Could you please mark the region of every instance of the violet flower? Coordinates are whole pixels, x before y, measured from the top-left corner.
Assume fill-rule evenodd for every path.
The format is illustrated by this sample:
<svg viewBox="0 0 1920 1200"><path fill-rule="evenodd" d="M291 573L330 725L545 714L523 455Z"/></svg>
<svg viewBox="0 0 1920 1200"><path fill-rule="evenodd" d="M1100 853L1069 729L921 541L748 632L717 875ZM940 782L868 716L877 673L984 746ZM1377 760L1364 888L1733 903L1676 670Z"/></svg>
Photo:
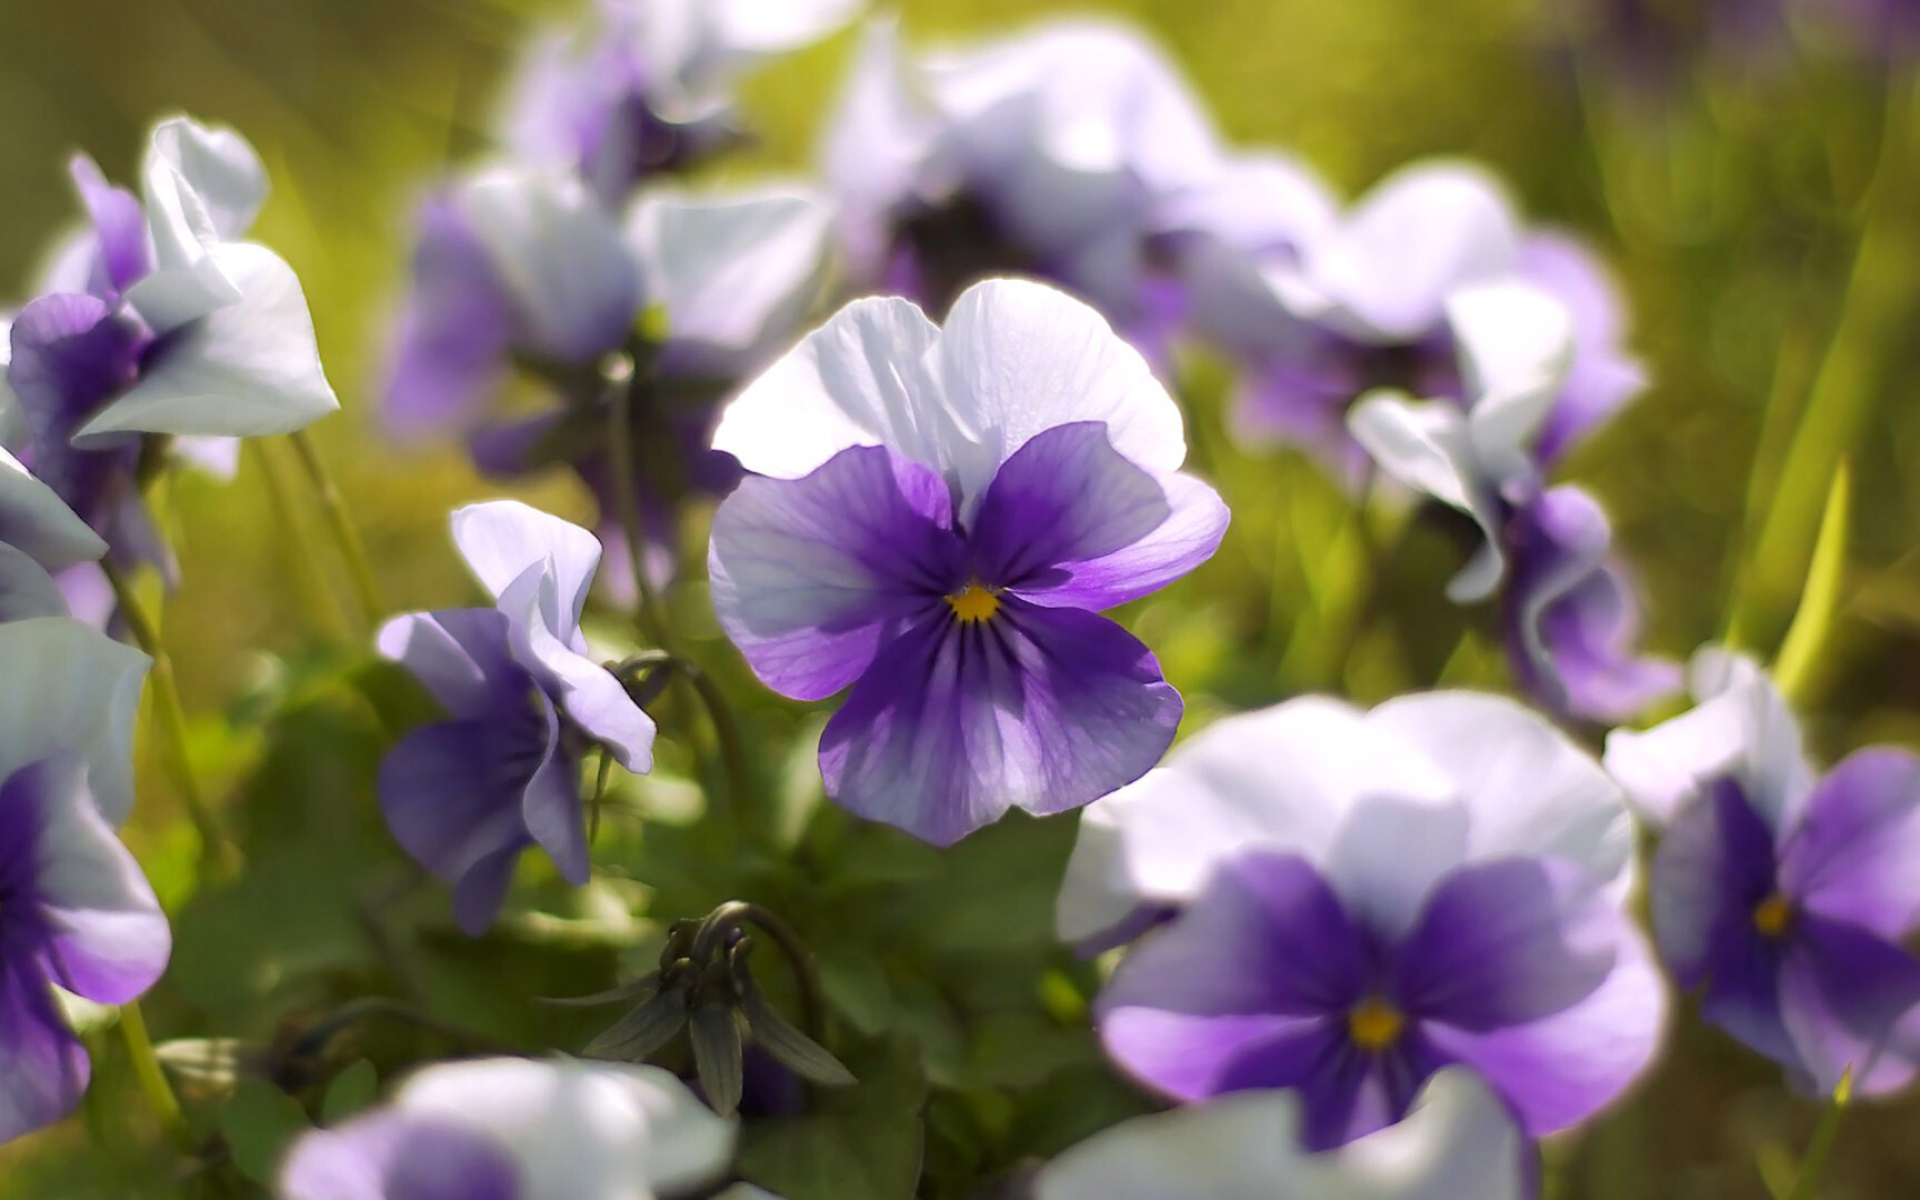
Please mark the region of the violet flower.
<svg viewBox="0 0 1920 1200"><path fill-rule="evenodd" d="M19 460L0 448L0 623L32 617L68 615L68 605L52 573L100 558L107 551L106 543L63 503L48 485L34 477Z"/></svg>
<svg viewBox="0 0 1920 1200"><path fill-rule="evenodd" d="M407 735L389 753L378 774L382 807L395 839L427 869L454 884L453 909L460 927L477 936L497 917L520 852L536 844L548 853L565 879L585 884L590 868L580 790L580 758L596 744L629 771L649 771L655 727L612 674L589 656L578 623L600 554L599 542L587 531L513 500L464 507L453 515L454 538L470 568L496 600L496 607L443 610L399 616L382 627L377 641L382 655L406 665L450 714Z"/></svg>
<svg viewBox="0 0 1920 1200"><path fill-rule="evenodd" d="M1920 852L1920 760L1904 749L1869 748L1856 751L1818 779L1802 754L1799 726L1769 678L1750 661L1710 650L1697 654L1690 670L1697 708L1645 732L1616 731L1608 737L1605 761L1645 819L1663 833L1649 879L1656 943L1680 986L1702 991L1701 1015L1749 1047L1781 1063L1795 1087L1818 1096L1830 1095L1849 1070L1855 1095L1880 1095L1905 1087L1920 1069L1920 961L1905 948L1920 925L1920 887L1911 866Z"/></svg>
<svg viewBox="0 0 1920 1200"><path fill-rule="evenodd" d="M1300 1095L1285 1091L1245 1091L1201 1104L1123 1122L1066 1151L1039 1172L1035 1200L1245 1200L1529 1200L1535 1193L1535 1156L1499 1097L1468 1071L1450 1067L1427 1081L1404 1120L1334 1150L1314 1153L1301 1144L1305 1122Z"/></svg>
<svg viewBox="0 0 1920 1200"><path fill-rule="evenodd" d="M1100 1037L1121 1067L1151 1087L1186 1102L1249 1089L1290 1088L1303 1093L1305 1145L1316 1150L1344 1144L1403 1119L1424 1081L1451 1064L1482 1076L1534 1138L1579 1123L1614 1102L1655 1057L1667 1002L1647 946L1622 909L1632 883L1632 824L1613 781L1545 720L1495 696L1440 692L1397 699L1366 713L1317 697L1222 721L1185 743L1163 767L1086 813L1058 907L1061 935L1090 946L1109 945L1159 921L1124 958L1096 1005Z"/></svg>
<svg viewBox="0 0 1920 1200"><path fill-rule="evenodd" d="M912 298L938 316L964 288L987 275L1023 274L1055 282L1098 308L1143 349L1155 351L1170 332L1172 297L1155 269L1153 240L1163 199L1214 168L1215 138L1200 104L1157 46L1132 27L1087 18L1050 21L1012 38L907 58L891 22L874 22L825 136L822 171L839 209L842 247L857 286Z"/></svg>
<svg viewBox="0 0 1920 1200"><path fill-rule="evenodd" d="M603 203L614 207L650 175L689 167L735 140L732 87L740 73L763 58L813 42L845 24L861 5L860 0L599 0L593 28L549 33L531 45L499 120L508 151L517 162L560 168L578 175Z"/></svg>
<svg viewBox="0 0 1920 1200"><path fill-rule="evenodd" d="M1477 602L1500 592L1505 640L1517 680L1531 696L1558 715L1608 720L1626 719L1678 685L1673 665L1639 657L1633 645L1638 629L1637 608L1623 569L1612 560L1608 522L1597 504L1577 487L1546 488L1536 453L1543 429L1561 400L1577 337L1566 309L1532 285L1504 282L1456 290L1446 302L1447 320L1460 362L1462 402L1441 397L1416 402L1387 391L1364 397L1349 413L1350 433L1390 477L1472 517L1485 536L1478 553L1448 586L1448 597L1459 603Z"/></svg>
<svg viewBox="0 0 1920 1200"><path fill-rule="evenodd" d="M130 1002L146 991L162 974L171 950L167 922L137 864L115 836L108 820L123 818L131 797L131 717L148 659L70 618L26 619L0 625L0 669L10 685L0 689L0 1063L0 1143L55 1122L76 1108L89 1082L90 1060L61 1011L55 988L107 1006Z"/></svg>
<svg viewBox="0 0 1920 1200"><path fill-rule="evenodd" d="M175 117L155 127L142 168L142 199L109 185L89 158L76 156L71 170L91 224L59 252L38 296L12 319L6 346L0 439L105 541L115 562L171 565L139 495L161 434L194 441L291 432L339 407L321 367L305 301L291 267L264 246L242 240L266 195L267 182L260 161L238 134Z"/></svg>
<svg viewBox="0 0 1920 1200"><path fill-rule="evenodd" d="M1382 386L1465 402L1459 331L1451 326L1448 303L1460 290L1498 283L1527 283L1563 305L1571 322L1572 352L1530 449L1536 462L1549 467L1645 386L1641 369L1624 348L1622 306L1615 287L1589 252L1564 235L1525 228L1501 185L1475 165L1442 161L1415 163L1384 180L1344 214L1312 172L1288 160L1268 158L1230 163L1179 198L1168 212L1171 249L1193 329L1245 365L1236 408L1240 431L1251 440L1303 444L1350 476L1358 464L1343 417L1357 397Z"/></svg>
<svg viewBox="0 0 1920 1200"><path fill-rule="evenodd" d="M329 1130L310 1131L295 1143L281 1169L276 1194L283 1200L663 1200L695 1194L725 1173L736 1135L735 1123L712 1114L679 1079L658 1068L572 1061L499 1058L433 1065L408 1078L391 1102Z"/></svg>
<svg viewBox="0 0 1920 1200"><path fill-rule="evenodd" d="M1186 453L1180 411L1141 358L1090 308L1043 284L993 279L961 294L943 331L905 299L863 299L846 307L744 390L723 414L714 442L753 472L715 514L709 562L712 596L722 625L764 683L793 698L813 701L852 688L823 733L819 758L828 794L851 811L946 845L1015 807L1048 814L1082 806L1147 771L1171 742L1183 705L1145 646L1098 612L1154 591L1208 559L1223 535L1228 511L1210 487L1177 471Z"/></svg>

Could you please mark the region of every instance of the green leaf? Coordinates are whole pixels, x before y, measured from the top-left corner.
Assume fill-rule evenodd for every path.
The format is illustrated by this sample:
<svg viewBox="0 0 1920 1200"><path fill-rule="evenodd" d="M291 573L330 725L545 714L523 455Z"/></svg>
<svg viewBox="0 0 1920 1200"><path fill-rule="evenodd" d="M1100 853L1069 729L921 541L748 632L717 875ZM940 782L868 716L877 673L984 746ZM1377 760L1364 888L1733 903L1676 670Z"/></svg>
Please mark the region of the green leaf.
<svg viewBox="0 0 1920 1200"><path fill-rule="evenodd" d="M1835 471L1800 603L1772 671L1782 693L1790 699L1805 699L1836 618L1846 562L1851 493L1849 468L1844 460Z"/></svg>
<svg viewBox="0 0 1920 1200"><path fill-rule="evenodd" d="M228 1145L235 1167L250 1180L264 1184L269 1183L284 1151L293 1139L310 1127L304 1111L295 1099L264 1080L248 1080L241 1083L229 1101L220 1119L219 1128Z"/></svg>
<svg viewBox="0 0 1920 1200"><path fill-rule="evenodd" d="M859 1083L852 1087L814 1094L813 1110L804 1116L750 1122L744 1131L739 1160L740 1176L788 1200L912 1200L919 1182L923 1149L922 1111L927 1097L925 1076L910 1045L898 1040L848 1056L848 1064Z"/></svg>
<svg viewBox="0 0 1920 1200"><path fill-rule="evenodd" d="M322 1120L329 1125L334 1125L371 1105L377 1096L379 1079L377 1070L370 1061L361 1058L339 1073L328 1086L322 1104Z"/></svg>

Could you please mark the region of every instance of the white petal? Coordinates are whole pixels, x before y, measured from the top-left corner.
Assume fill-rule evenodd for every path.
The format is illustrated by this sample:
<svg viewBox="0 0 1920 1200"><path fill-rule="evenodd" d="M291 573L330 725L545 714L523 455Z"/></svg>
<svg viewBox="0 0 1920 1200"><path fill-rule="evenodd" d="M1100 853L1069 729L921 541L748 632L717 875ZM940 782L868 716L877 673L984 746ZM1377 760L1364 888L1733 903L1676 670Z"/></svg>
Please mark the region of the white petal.
<svg viewBox="0 0 1920 1200"><path fill-rule="evenodd" d="M1447 802L1453 795L1453 783L1422 756L1371 729L1359 711L1341 701L1306 696L1268 709L1223 719L1178 746L1163 767L1084 810L1079 840L1069 863L1055 918L1061 939L1076 943L1111 932L1143 904L1178 903L1198 893L1221 858L1251 846L1280 847L1323 862L1350 810L1365 796L1405 797L1409 802Z"/></svg>
<svg viewBox="0 0 1920 1200"><path fill-rule="evenodd" d="M804 46L839 29L866 7L866 0L710 0L712 14L724 46L733 53L759 55L771 54Z"/></svg>
<svg viewBox="0 0 1920 1200"><path fill-rule="evenodd" d="M0 541L18 548L48 570L58 570L79 562L97 560L105 554L107 546L47 485L31 475L19 460L0 448Z"/></svg>
<svg viewBox="0 0 1920 1200"><path fill-rule="evenodd" d="M88 786L104 819L116 825L125 820L133 808L133 725L143 681L151 660L144 654L110 639L82 622L64 617L45 617L0 624L0 716L0 779L39 759L63 752L81 753L88 761Z"/></svg>
<svg viewBox="0 0 1920 1200"><path fill-rule="evenodd" d="M845 448L886 444L909 458L937 469L946 466L950 419L925 362L941 333L912 302L897 298L867 298L848 304L748 385L723 411L714 435L714 448L734 455L746 469L767 476L790 479L805 476Z"/></svg>
<svg viewBox="0 0 1920 1200"><path fill-rule="evenodd" d="M269 249L249 242L214 246L208 256L238 288L238 298L176 331L135 385L95 416L78 434L75 441L128 431L196 436L256 436L293 432L339 409L338 401L322 369L308 305L292 268Z"/></svg>
<svg viewBox="0 0 1920 1200"><path fill-rule="evenodd" d="M943 393L960 437L949 449L949 479L956 484L963 518L969 514L1004 461L1036 434L1059 425L1087 421L1103 422L1114 450L1150 471L1177 471L1186 454L1182 413L1137 350L1119 337L1097 311L1057 289L1031 281L997 279L970 286L954 303L935 355Z"/></svg>
<svg viewBox="0 0 1920 1200"><path fill-rule="evenodd" d="M1483 170L1463 163L1437 162L1412 165L1382 182L1359 204L1339 230L1316 243L1310 256L1307 288L1293 298L1302 316L1325 317L1354 336L1394 341L1417 339L1439 326L1446 298L1457 288L1494 279L1511 272L1518 260L1520 231L1517 218L1500 185Z"/></svg>
<svg viewBox="0 0 1920 1200"><path fill-rule="evenodd" d="M455 511L451 519L454 539L460 553L485 588L497 599L530 569L537 567L553 575L558 612L548 614L552 631L564 637L576 628L603 549L598 538L588 530L516 500L498 500L469 505Z"/></svg>
<svg viewBox="0 0 1920 1200"><path fill-rule="evenodd" d="M406 1113L443 1118L493 1134L521 1165L527 1197L575 1200L650 1200L657 1190L684 1190L709 1182L723 1171L731 1155L736 1125L711 1113L678 1079L661 1068L556 1060L492 1059L433 1066L412 1077L399 1091L394 1105Z"/></svg>
<svg viewBox="0 0 1920 1200"><path fill-rule="evenodd" d="M1532 446L1564 384L1575 344L1571 316L1563 305L1543 291L1525 283L1505 282L1471 287L1456 292L1447 299L1447 319L1459 350L1470 409L1469 425L1476 458L1486 476L1496 485L1531 478L1536 472Z"/></svg>
<svg viewBox="0 0 1920 1200"><path fill-rule="evenodd" d="M666 309L668 339L678 354L683 348L722 367L767 348L770 341L787 338L790 325L811 299L824 268L831 213L823 198L809 190L770 187L695 195L651 191L641 199L629 214L625 234L638 259L648 303Z"/></svg>
<svg viewBox="0 0 1920 1200"><path fill-rule="evenodd" d="M175 176L189 188L207 216L213 231L221 241L238 240L250 229L266 197L269 183L263 164L246 139L230 128L204 126L184 116L162 121L151 134L147 169L151 172L159 161L172 166Z"/></svg>
<svg viewBox="0 0 1920 1200"><path fill-rule="evenodd" d="M1486 539L1476 556L1449 584L1446 595L1458 604L1484 600L1498 586L1506 570L1499 499L1476 454L1467 420L1456 404L1442 400L1415 402L1398 393L1377 391L1363 397L1348 413L1348 430L1382 469L1399 481L1471 516Z"/></svg>
<svg viewBox="0 0 1920 1200"><path fill-rule="evenodd" d="M0 624L36 617L56 617L70 615L65 596L52 576L30 556L0 539Z"/></svg>
<svg viewBox="0 0 1920 1200"><path fill-rule="evenodd" d="M1468 859L1479 862L1505 857L1551 855L1581 863L1599 879L1615 882L1623 891L1630 884L1633 867L1633 826L1620 789L1595 760L1545 719L1503 697L1461 691L1440 691L1396 698L1371 711L1366 721L1421 752L1449 776L1469 815Z"/></svg>
<svg viewBox="0 0 1920 1200"><path fill-rule="evenodd" d="M934 115L910 83L899 45L897 23L887 17L869 21L846 81L825 126L820 155L821 173L837 204L841 237L853 276L862 281L876 280L883 270L894 207L914 194L915 182L930 151L936 126Z"/></svg>
<svg viewBox="0 0 1920 1200"><path fill-rule="evenodd" d="M1715 778L1728 777L1740 783L1748 799L1777 832L1788 829L1813 787L1813 772L1804 755L1800 726L1769 676L1749 658L1707 646L1696 653L1689 667L1689 687L1698 704L1690 711L1645 731L1613 730L1606 739L1604 762L1641 816L1658 828L1670 821L1679 807Z"/></svg>
<svg viewBox="0 0 1920 1200"><path fill-rule="evenodd" d="M1455 1068L1433 1076L1405 1120L1335 1150L1311 1155L1300 1146L1300 1098L1293 1091L1253 1091L1230 1094L1202 1104L1123 1122L1064 1152L1042 1171L1037 1182L1037 1200L1405 1200L1522 1200L1530 1191L1523 1161L1529 1150L1501 1100L1471 1073Z"/></svg>
<svg viewBox="0 0 1920 1200"><path fill-rule="evenodd" d="M17 445L26 435L24 411L7 378L12 352L11 337L12 315L0 313L0 450Z"/></svg>

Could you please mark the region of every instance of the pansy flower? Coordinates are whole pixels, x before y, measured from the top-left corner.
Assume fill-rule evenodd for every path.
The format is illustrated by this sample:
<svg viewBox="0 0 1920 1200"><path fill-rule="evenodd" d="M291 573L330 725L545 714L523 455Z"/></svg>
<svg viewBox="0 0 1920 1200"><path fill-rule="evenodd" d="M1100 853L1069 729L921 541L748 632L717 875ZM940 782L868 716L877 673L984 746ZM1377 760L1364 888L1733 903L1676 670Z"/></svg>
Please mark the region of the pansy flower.
<svg viewBox="0 0 1920 1200"><path fill-rule="evenodd" d="M1145 932L1097 999L1099 1035L1116 1063L1144 1084L1187 1103L1244 1090L1288 1088L1303 1094L1305 1145L1316 1150L1344 1144L1404 1119L1426 1080L1452 1064L1482 1076L1534 1138L1580 1123L1615 1101L1654 1058L1667 1004L1649 949L1622 909L1632 882L1633 826L1616 785L1545 720L1495 696L1439 692L1396 699L1368 712L1314 697L1221 721L1184 744L1165 765L1086 813L1059 904L1060 931L1067 939L1098 947Z"/></svg>
<svg viewBox="0 0 1920 1200"><path fill-rule="evenodd" d="M1654 933L1663 957L1681 986L1702 992L1702 1017L1782 1065L1796 1086L1815 1095L1831 1094L1848 1072L1856 1095L1884 1094L1909 1084L1920 1069L1920 961L1906 947L1920 927L1920 880L1912 868L1920 849L1920 759L1906 750L1878 747L1858 750L1818 778L1804 757L1798 724L1770 679L1749 660L1708 649L1696 656L1690 672L1697 708L1644 732L1617 730L1608 737L1605 760L1644 818L1663 833L1649 878Z"/></svg>
<svg viewBox="0 0 1920 1200"><path fill-rule="evenodd" d="M691 166L738 138L733 119L733 83L744 70L768 56L807 45L844 24L861 6L861 0L599 0L591 29L550 32L535 41L507 98L499 121L507 149L516 162L574 172L604 203L617 207L647 177Z"/></svg>
<svg viewBox="0 0 1920 1200"><path fill-rule="evenodd" d="M304 296L292 269L268 248L243 239L267 194L265 172L251 148L235 133L175 117L155 127L143 165L141 198L109 185L89 158L76 156L71 170L91 225L62 248L38 296L12 319L6 348L4 408L13 413L0 430L17 456L106 541L116 562L168 562L140 498L141 475L155 448L151 435L173 435L187 441L291 432L339 407L322 369Z"/></svg>
<svg viewBox="0 0 1920 1200"><path fill-rule="evenodd" d="M914 299L938 316L965 287L988 275L1018 274L1046 278L1093 304L1143 348L1155 349L1170 332L1171 298L1155 270L1153 236L1163 200L1213 168L1216 141L1203 109L1159 48L1133 27L1089 19L1057 20L1005 39L908 57L891 22L872 24L824 142L822 171L838 206L842 244L857 285Z"/></svg>
<svg viewBox="0 0 1920 1200"><path fill-rule="evenodd" d="M454 538L466 563L496 600L496 606L408 614L387 622L378 635L380 652L408 668L445 708L449 717L412 731L395 746L380 767L379 789L386 820L400 844L435 875L454 883L453 911L461 928L476 935L494 921L522 850L538 844L568 881L585 884L590 868L581 797L580 758L596 745L631 772L650 770L655 726L611 672L590 657L578 624L601 550L590 532L513 500L464 507L453 515Z"/></svg>
<svg viewBox="0 0 1920 1200"><path fill-rule="evenodd" d="M1301 1143L1306 1120L1300 1095L1286 1091L1244 1091L1201 1104L1123 1122L1066 1151L1041 1170L1035 1183L1035 1200L1248 1200L1529 1200L1535 1193L1536 1157L1499 1097L1470 1072L1450 1067L1431 1078L1402 1122L1364 1136L1334 1151L1312 1152Z"/></svg>
<svg viewBox="0 0 1920 1200"><path fill-rule="evenodd" d="M433 1065L408 1078L391 1101L332 1129L309 1132L296 1142L279 1172L279 1200L668 1200L700 1194L726 1171L736 1136L735 1123L712 1114L677 1078L659 1068L573 1061L500 1058Z"/></svg>
<svg viewBox="0 0 1920 1200"><path fill-rule="evenodd" d="M1460 401L1443 397L1416 400L1386 390L1367 395L1348 413L1351 433L1390 477L1472 517L1484 536L1478 553L1448 586L1448 597L1465 604L1500 594L1505 640L1516 677L1528 694L1557 714L1616 721L1630 716L1678 684L1673 665L1640 657L1634 650L1639 618L1631 585L1612 554L1610 526L1598 504L1577 487L1546 487L1537 458L1541 435L1561 396L1577 338L1565 307L1531 285L1507 282L1460 289L1447 301L1448 322L1461 366Z"/></svg>
<svg viewBox="0 0 1920 1200"><path fill-rule="evenodd" d="M849 305L748 386L724 412L714 442L752 473L715 514L709 562L713 601L722 625L763 682L794 699L817 700L851 688L821 737L820 762L829 795L850 810L946 845L1015 807L1046 814L1082 806L1147 771L1170 743L1183 706L1145 646L1099 612L1156 590L1207 560L1224 534L1228 511L1210 487L1178 471L1186 453L1180 411L1141 358L1089 307L1043 284L994 279L962 293L943 330L906 299L869 299Z"/></svg>
<svg viewBox="0 0 1920 1200"><path fill-rule="evenodd" d="M31 617L67 615L68 605L52 573L101 558L107 546L45 483L34 477L19 460L0 448L0 623Z"/></svg>
<svg viewBox="0 0 1920 1200"><path fill-rule="evenodd" d="M1524 283L1549 296L1566 310L1572 339L1567 364L1541 417L1531 454L1549 466L1643 388L1643 372L1625 348L1622 306L1615 287L1588 250L1562 234L1526 228L1499 183L1475 165L1443 161L1417 163L1392 175L1343 214L1322 182L1298 163L1271 157L1230 164L1180 198L1167 219L1176 235L1170 243L1192 327L1245 365L1236 412L1240 430L1252 440L1280 440L1316 450L1349 475L1357 463L1344 418L1354 400L1382 386L1465 402L1463 348L1449 308L1456 292L1489 284Z"/></svg>
<svg viewBox="0 0 1920 1200"><path fill-rule="evenodd" d="M109 822L123 819L131 802L131 720L148 659L68 617L43 617L0 624L0 734L0 1143L49 1124L75 1110L91 1075L87 1053L62 1013L55 988L100 1004L115 1005L134 1001L160 977L172 945L167 922L137 864L116 837Z"/></svg>

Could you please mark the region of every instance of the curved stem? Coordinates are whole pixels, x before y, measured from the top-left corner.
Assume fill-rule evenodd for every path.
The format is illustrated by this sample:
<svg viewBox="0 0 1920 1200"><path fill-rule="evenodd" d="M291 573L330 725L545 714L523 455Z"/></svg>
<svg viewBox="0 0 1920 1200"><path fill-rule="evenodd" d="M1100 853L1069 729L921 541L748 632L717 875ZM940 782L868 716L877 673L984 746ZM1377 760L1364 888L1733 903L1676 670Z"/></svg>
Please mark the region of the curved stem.
<svg viewBox="0 0 1920 1200"><path fill-rule="evenodd" d="M194 1149L194 1140L179 1103L156 1056L141 1010L136 1001L121 1005L119 1025L138 1084L164 1131L180 1150L190 1154Z"/></svg>
<svg viewBox="0 0 1920 1200"><path fill-rule="evenodd" d="M347 566L350 579L362 614L364 631L370 633L378 624L386 609L362 539L343 498L306 431L301 430L288 435Z"/></svg>
<svg viewBox="0 0 1920 1200"><path fill-rule="evenodd" d="M634 367L630 358L622 356L607 368L605 397L608 408L608 435L616 515L623 531L638 601L638 621L643 635L662 648L667 648L667 623L646 568L646 533L644 517L639 501L632 438L632 404L631 385Z"/></svg>
<svg viewBox="0 0 1920 1200"><path fill-rule="evenodd" d="M100 565L114 593L120 616L140 648L153 660L148 677L152 685L153 710L164 751L162 756L175 787L202 843L201 869L203 880L224 877L233 853L192 771L185 714L170 658L153 623L147 616L129 582L108 557Z"/></svg>
<svg viewBox="0 0 1920 1200"><path fill-rule="evenodd" d="M752 902L733 900L720 905L700 925L690 956L697 963L707 963L720 948L720 939L731 929L743 922L753 925L768 935L779 947L793 968L798 986L804 1026L811 1036L820 1037L823 1031L823 1013L817 967L811 954L793 930L772 911Z"/></svg>

